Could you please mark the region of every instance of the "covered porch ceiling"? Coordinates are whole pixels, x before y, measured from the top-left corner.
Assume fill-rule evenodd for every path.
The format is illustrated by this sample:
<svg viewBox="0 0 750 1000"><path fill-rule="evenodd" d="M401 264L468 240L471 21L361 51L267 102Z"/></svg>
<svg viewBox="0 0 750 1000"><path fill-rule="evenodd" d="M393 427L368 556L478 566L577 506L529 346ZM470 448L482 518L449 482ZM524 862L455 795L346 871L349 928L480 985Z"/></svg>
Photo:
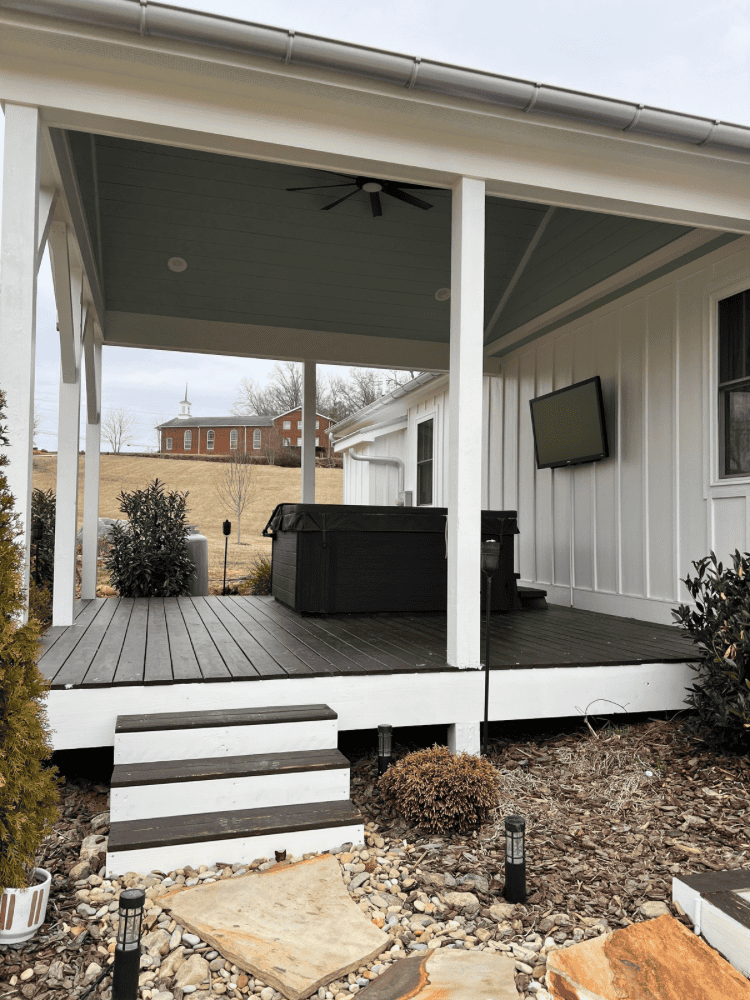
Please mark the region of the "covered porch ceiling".
<svg viewBox="0 0 750 1000"><path fill-rule="evenodd" d="M368 193L352 187L323 187L355 181L353 177L309 168L69 130L57 130L56 147L65 146L80 199L105 308L104 344L250 356L305 358L352 364L372 363L372 343L409 343L409 358L389 355L385 365L440 370L447 367L450 302L435 293L451 285L451 191L439 188L406 189L433 207L427 211L382 193L382 216L374 217ZM511 348L739 236L655 221L545 205L491 196L487 198L484 321L487 365ZM177 256L188 264L184 271L172 271L167 262ZM354 195L327 212L321 209L354 190ZM320 190L288 191L321 184Z"/></svg>

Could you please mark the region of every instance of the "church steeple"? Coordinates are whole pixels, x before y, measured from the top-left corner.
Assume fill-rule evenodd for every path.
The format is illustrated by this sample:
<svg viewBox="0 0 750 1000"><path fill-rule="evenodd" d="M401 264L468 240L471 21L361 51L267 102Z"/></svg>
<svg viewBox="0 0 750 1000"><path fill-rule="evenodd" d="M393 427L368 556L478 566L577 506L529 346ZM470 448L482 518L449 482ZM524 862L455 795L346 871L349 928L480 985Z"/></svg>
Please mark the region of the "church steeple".
<svg viewBox="0 0 750 1000"><path fill-rule="evenodd" d="M185 396L184 400L180 402L179 406L180 408L178 416L181 418L189 418L191 415L190 410L191 404L188 400L187 395L187 384L186 382Z"/></svg>

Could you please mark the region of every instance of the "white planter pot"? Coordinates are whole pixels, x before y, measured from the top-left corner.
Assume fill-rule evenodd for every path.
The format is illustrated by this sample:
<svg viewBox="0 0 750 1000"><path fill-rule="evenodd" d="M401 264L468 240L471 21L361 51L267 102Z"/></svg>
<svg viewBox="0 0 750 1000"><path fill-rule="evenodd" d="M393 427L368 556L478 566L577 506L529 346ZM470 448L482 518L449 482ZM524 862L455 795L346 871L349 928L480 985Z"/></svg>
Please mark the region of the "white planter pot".
<svg viewBox="0 0 750 1000"><path fill-rule="evenodd" d="M14 945L30 939L44 922L47 908L51 883L51 874L45 870L37 868L34 872L37 881L35 885L25 889L7 888L0 898L0 945Z"/></svg>

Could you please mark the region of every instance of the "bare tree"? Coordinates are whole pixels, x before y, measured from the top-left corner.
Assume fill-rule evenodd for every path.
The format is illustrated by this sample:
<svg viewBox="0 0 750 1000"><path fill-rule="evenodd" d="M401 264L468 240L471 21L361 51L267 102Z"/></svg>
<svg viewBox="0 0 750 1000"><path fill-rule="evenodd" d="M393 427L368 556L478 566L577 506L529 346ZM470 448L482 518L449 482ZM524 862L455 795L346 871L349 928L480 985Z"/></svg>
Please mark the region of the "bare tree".
<svg viewBox="0 0 750 1000"><path fill-rule="evenodd" d="M35 406L34 410L33 425L33 447L37 449L37 440L36 442L37 435L42 431L42 419Z"/></svg>
<svg viewBox="0 0 750 1000"><path fill-rule="evenodd" d="M372 403L382 395L381 373L378 369L358 368L351 368L347 377L335 376L330 379L328 385L328 414L334 421L340 421L355 411Z"/></svg>
<svg viewBox="0 0 750 1000"><path fill-rule="evenodd" d="M383 372L383 389L384 393L388 393L399 387L405 385L423 373L422 371L414 370L389 370Z"/></svg>
<svg viewBox="0 0 750 1000"><path fill-rule="evenodd" d="M232 411L237 415L253 413L261 415L275 415L300 407L302 402L303 367L300 363L285 361L275 363L266 386L261 388L254 380L247 378L242 379L238 396Z"/></svg>
<svg viewBox="0 0 750 1000"><path fill-rule="evenodd" d="M223 505L236 517L237 525L237 544L241 544L241 517L244 510L253 498L256 486L254 474L254 467L251 457L246 453L238 450L233 452L228 462L216 464L213 483L215 491Z"/></svg>
<svg viewBox="0 0 750 1000"><path fill-rule="evenodd" d="M108 443L115 454L119 454L123 446L133 442L132 434L135 424L134 416L122 408L109 409L102 421L101 434Z"/></svg>
<svg viewBox="0 0 750 1000"><path fill-rule="evenodd" d="M268 432L265 438L264 452L266 459L268 465L275 465L278 458L284 448L282 436L277 427L273 426L268 429Z"/></svg>

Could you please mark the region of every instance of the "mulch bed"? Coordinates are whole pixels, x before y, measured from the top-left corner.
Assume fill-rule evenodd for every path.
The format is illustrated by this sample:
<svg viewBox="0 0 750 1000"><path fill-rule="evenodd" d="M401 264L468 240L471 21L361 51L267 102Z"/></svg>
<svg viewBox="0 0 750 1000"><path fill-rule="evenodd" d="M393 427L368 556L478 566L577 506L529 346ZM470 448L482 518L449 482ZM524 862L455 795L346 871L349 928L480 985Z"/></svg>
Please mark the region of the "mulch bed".
<svg viewBox="0 0 750 1000"><path fill-rule="evenodd" d="M430 872L450 875L479 898L483 910L502 901L504 858L504 816L517 813L526 817L528 903L516 908L505 941L521 943L529 932L550 933L560 945L598 932L593 923L616 928L645 918L643 904L661 902L685 922L671 902L671 876L709 870L750 868L750 758L718 752L688 736L679 720L646 719L620 726L578 724L563 730L516 731L492 741L490 756L500 771L501 803L492 821L472 836L438 837L407 827L378 795L376 761L372 751L352 759L352 797L366 816L369 839L376 835L394 846L408 842L408 867L419 885L430 886ZM92 964L104 967L109 953L95 923L81 915L69 872L78 861L82 838L101 829L101 815L107 808L107 788L84 778L68 778L63 789L62 814L45 844L40 864L54 874L47 923L33 940L18 949L0 948L0 996L55 1000L80 995L93 977ZM516 981L520 991L528 990L531 980L520 975ZM30 968L34 976L20 978Z"/></svg>

